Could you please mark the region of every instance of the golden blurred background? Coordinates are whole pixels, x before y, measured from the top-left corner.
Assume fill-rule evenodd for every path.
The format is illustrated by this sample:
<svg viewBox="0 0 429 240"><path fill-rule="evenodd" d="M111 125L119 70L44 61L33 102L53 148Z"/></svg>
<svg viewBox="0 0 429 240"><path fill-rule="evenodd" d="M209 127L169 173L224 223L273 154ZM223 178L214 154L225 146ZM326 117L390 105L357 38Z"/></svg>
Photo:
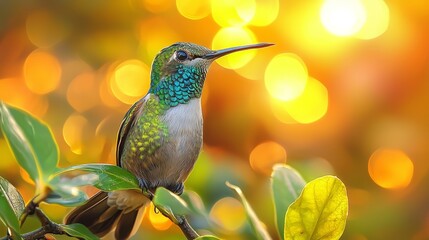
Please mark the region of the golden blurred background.
<svg viewBox="0 0 429 240"><path fill-rule="evenodd" d="M218 60L210 69L203 92L204 134L204 150L185 187L201 195L209 214L223 228L215 233L229 239L252 239L241 204L223 183L227 180L241 187L258 214L275 237L273 206L270 199L269 176L274 163L285 162L298 169L307 181L324 174L336 174L346 183L350 204L348 222L343 239L359 240L374 239L429 239L429 60L429 0L315 0L311 1L291 0L90 0L57 1L51 0L0 1L0 100L28 111L42 119L51 127L60 148L62 166L94 162L114 163L116 135L121 119L131 104L143 96L149 88L151 62L159 50L177 41L189 41L215 49L259 42L275 42L274 47L237 53ZM27 201L34 195L31 181L16 163L4 139L0 138L0 174L17 187ZM171 239L183 238L178 228L153 211L147 211L141 228L136 237ZM45 212L59 222L69 209L60 206L44 205ZM31 220L23 230L29 230L38 225ZM202 221L194 220L193 226L206 228Z"/></svg>

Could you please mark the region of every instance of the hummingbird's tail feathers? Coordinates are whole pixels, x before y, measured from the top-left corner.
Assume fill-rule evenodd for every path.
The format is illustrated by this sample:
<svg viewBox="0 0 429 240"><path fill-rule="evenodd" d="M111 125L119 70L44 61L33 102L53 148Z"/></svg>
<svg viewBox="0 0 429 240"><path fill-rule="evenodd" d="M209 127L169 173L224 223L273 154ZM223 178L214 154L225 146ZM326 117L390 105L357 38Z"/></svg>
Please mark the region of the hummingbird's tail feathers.
<svg viewBox="0 0 429 240"><path fill-rule="evenodd" d="M93 233L99 237L103 236L110 232L114 227L116 222L121 214L121 210L108 206L107 203L108 193L100 191L92 197L83 205L76 208L69 213L65 220L65 224L79 223L85 226Z"/></svg>
<svg viewBox="0 0 429 240"><path fill-rule="evenodd" d="M91 225L94 221L94 217L97 217L107 209L107 203L105 204L107 200L107 192L98 192L92 197L84 204L74 209L66 216L65 221L66 224L76 223L80 223L86 226Z"/></svg>
<svg viewBox="0 0 429 240"><path fill-rule="evenodd" d="M65 224L80 223L87 227L91 232L99 237L103 237L110 232L116 227L115 234L115 239L127 239L133 235L137 231L143 217L144 207L125 213L114 206L110 206L107 204L108 194L107 192L98 192L83 205L78 207L71 211L65 219Z"/></svg>
<svg viewBox="0 0 429 240"><path fill-rule="evenodd" d="M144 207L143 207L139 209L131 212L122 214L120 218L116 227L115 234L115 238L118 239L127 239L135 234L139 228L139 227L144 215Z"/></svg>

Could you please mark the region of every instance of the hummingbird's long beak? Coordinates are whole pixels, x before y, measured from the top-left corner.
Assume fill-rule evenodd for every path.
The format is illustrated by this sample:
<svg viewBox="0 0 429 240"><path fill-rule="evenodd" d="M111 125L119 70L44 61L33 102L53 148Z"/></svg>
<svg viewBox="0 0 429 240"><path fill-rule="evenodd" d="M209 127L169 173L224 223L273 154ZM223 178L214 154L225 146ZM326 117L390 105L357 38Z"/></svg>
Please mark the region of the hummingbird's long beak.
<svg viewBox="0 0 429 240"><path fill-rule="evenodd" d="M207 59L215 59L234 52L250 49L267 47L268 46L275 45L272 43L259 43L257 44L248 45L233 47L214 51L203 56L202 57L202 58Z"/></svg>

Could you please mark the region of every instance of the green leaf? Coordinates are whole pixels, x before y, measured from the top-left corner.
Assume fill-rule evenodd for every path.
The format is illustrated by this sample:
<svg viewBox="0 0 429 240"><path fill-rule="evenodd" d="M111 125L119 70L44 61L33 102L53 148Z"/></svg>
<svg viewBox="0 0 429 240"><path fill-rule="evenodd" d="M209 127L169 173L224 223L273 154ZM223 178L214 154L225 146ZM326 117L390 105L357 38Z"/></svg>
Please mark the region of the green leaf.
<svg viewBox="0 0 429 240"><path fill-rule="evenodd" d="M19 164L26 170L31 178L36 184L38 191L43 191L47 183L47 179L49 175L57 170L58 154L58 148L52 133L45 123L43 123L28 113L0 102L0 127Z"/></svg>
<svg viewBox="0 0 429 240"><path fill-rule="evenodd" d="M21 215L24 210L25 206L23 199L21 195L13 185L11 184L5 179L0 176L0 194L2 194L8 201L17 218L19 219Z"/></svg>
<svg viewBox="0 0 429 240"><path fill-rule="evenodd" d="M186 190L180 197L186 202L189 209L191 210L192 214L192 218L194 222L198 222L198 227L201 228L207 228L212 229L221 228L218 221L217 221L209 216L209 213L206 208L203 201L199 195L196 192L192 191Z"/></svg>
<svg viewBox="0 0 429 240"><path fill-rule="evenodd" d="M158 187L155 193L153 200L152 200L154 204L157 208L162 209L174 215L181 216L191 213L191 211L185 201L182 199L177 195L166 189L162 187Z"/></svg>
<svg viewBox="0 0 429 240"><path fill-rule="evenodd" d="M286 215L284 235L285 239L309 240L334 239L339 239L344 231L348 210L348 201L345 187L341 180L333 176L325 176L316 179L308 183L304 188L301 195L289 208Z"/></svg>
<svg viewBox="0 0 429 240"><path fill-rule="evenodd" d="M1 208L0 215L0 219L11 231L13 237L21 239L20 232L19 219L24 209L24 202L20 194L13 185L6 180L0 176L0 204Z"/></svg>
<svg viewBox="0 0 429 240"><path fill-rule="evenodd" d="M263 223L261 222L254 211L250 205L247 201L241 189L237 186L233 185L226 181L226 185L233 190L238 194L244 207L247 214L247 217L254 232L257 239L261 239L266 240L271 239L271 238Z"/></svg>
<svg viewBox="0 0 429 240"><path fill-rule="evenodd" d="M84 164L82 165L72 166L68 168L61 170L55 174L51 178L53 179L58 177L65 173L78 170L88 172L94 175L89 175L88 185L92 185L103 191L109 191L130 189L134 189L141 190L139 186L138 182L135 176L126 170L120 167L114 165L106 164ZM68 187L82 186L82 181L77 181L69 183ZM56 182L61 184L61 181ZM55 188L58 189L58 187Z"/></svg>
<svg viewBox="0 0 429 240"><path fill-rule="evenodd" d="M275 208L276 226L281 237L283 240L284 234L284 228L285 216L288 208L299 196L306 183L299 173L295 170L289 166L284 164L277 164L273 167L273 171L271 177L271 184L274 203Z"/></svg>
<svg viewBox="0 0 429 240"><path fill-rule="evenodd" d="M84 191L83 191L77 187L88 185L93 185L99 179L97 175L92 173L87 173L89 174L84 174L73 177L69 177L61 175L58 175L50 180L51 191L45 200L48 203L54 203L59 204L65 206L75 206L80 205L87 200L87 196Z"/></svg>
<svg viewBox="0 0 429 240"><path fill-rule="evenodd" d="M84 225L76 223L75 224L65 225L60 225L63 231L67 233L69 235L73 237L74 237L87 240L98 240L99 238L87 229Z"/></svg>
<svg viewBox="0 0 429 240"><path fill-rule="evenodd" d="M73 196L68 193L62 195L57 193L60 191L54 190L49 194L45 200L46 203L63 205L64 206L69 207L73 207L81 205L88 199L86 193L79 189L77 189Z"/></svg>
<svg viewBox="0 0 429 240"><path fill-rule="evenodd" d="M217 237L212 235L203 235L205 236L200 236L195 239L196 240L219 240L221 239Z"/></svg>
<svg viewBox="0 0 429 240"><path fill-rule="evenodd" d="M188 205L189 209L190 209L194 212L199 214L203 216L207 216L207 212L203 202L201 198L196 192L192 191L185 191L183 195L181 195L181 197Z"/></svg>
<svg viewBox="0 0 429 240"><path fill-rule="evenodd" d="M80 174L76 176L68 177L70 176L62 176L62 175L56 178L54 178L49 182L52 182L54 186L55 185L61 186L64 189L68 189L72 187L77 187L89 185L94 185L99 180L99 176L97 174L91 173L87 173L85 174Z"/></svg>

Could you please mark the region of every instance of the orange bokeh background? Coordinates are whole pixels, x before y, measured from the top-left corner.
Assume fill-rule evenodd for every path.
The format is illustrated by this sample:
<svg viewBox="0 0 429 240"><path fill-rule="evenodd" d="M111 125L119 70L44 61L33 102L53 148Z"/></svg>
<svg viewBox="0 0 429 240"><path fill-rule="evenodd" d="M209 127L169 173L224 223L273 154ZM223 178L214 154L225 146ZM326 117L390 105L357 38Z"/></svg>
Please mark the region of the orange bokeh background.
<svg viewBox="0 0 429 240"><path fill-rule="evenodd" d="M197 192L205 202L209 214L225 227L224 237L228 239L248 239L244 214L233 193L224 186L226 179L240 186L260 217L274 235L273 205L269 198L269 172L274 163L286 162L299 170L307 181L324 174L336 174L346 183L350 202L349 220L342 239L429 239L429 233L429 176L429 2L424 0L398 1L368 0L318 0L314 1L286 0L175 0L103 0L86 1L0 1L0 100L28 111L40 118L51 127L60 148L62 166L94 162L115 163L116 135L121 119L130 106L147 92L150 82L149 74L152 61L160 49L178 41L189 41L215 49L259 42L273 42L276 46L233 54L218 60L211 67L203 90L204 148L202 156L186 184L186 188ZM33 196L31 181L17 165L4 139L0 137L0 174L18 188L27 201ZM159 237L175 240L181 233L173 224L147 210L142 227L137 236ZM67 210L53 211L53 206L45 205L48 214L59 221ZM237 214L233 221L227 217L232 210Z"/></svg>

